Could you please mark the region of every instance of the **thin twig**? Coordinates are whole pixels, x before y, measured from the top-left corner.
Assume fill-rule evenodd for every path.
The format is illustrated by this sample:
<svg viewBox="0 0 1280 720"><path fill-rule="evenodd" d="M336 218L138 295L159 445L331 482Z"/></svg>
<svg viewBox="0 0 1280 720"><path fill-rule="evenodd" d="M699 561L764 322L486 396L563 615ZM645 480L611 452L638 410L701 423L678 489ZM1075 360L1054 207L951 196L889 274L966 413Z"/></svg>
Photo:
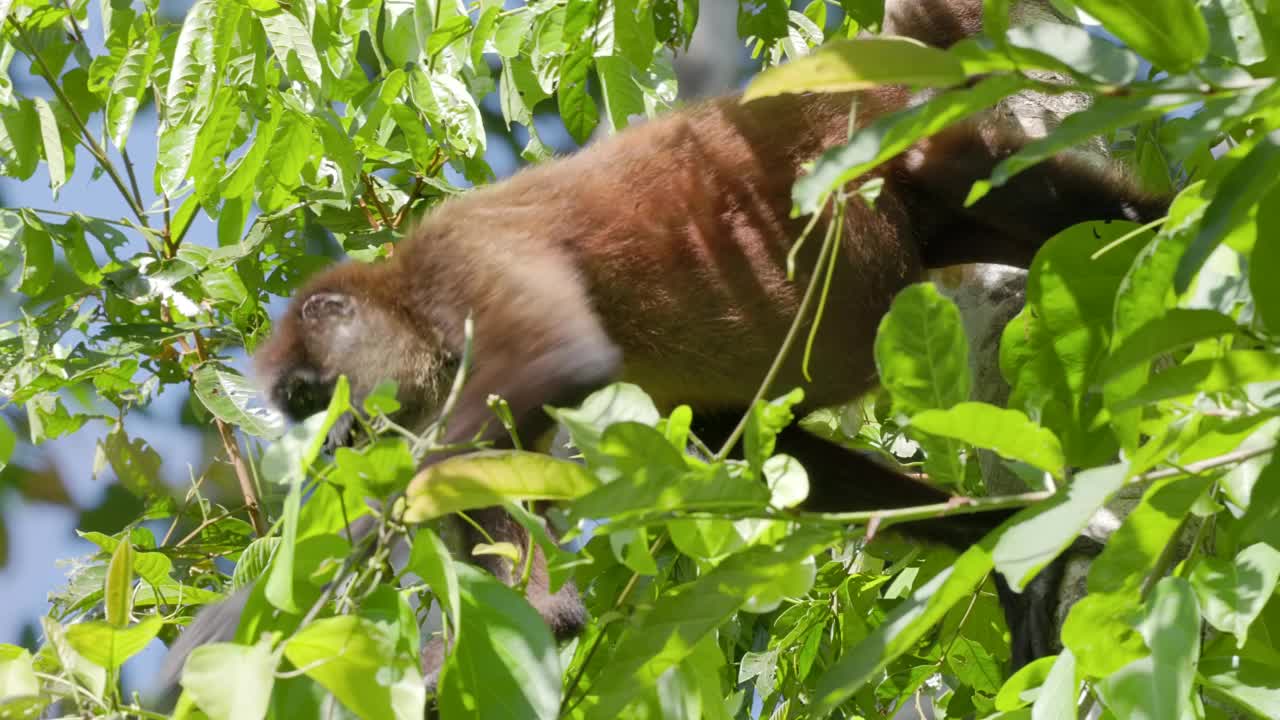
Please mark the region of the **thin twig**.
<svg viewBox="0 0 1280 720"><path fill-rule="evenodd" d="M260 499L252 476L247 466L230 426L223 420L215 416L214 423L224 449L236 475L245 504L245 508L257 537L265 537L267 529L262 513ZM206 361L208 356L201 334L196 332L192 334L198 361L202 363Z"/></svg>
<svg viewBox="0 0 1280 720"><path fill-rule="evenodd" d="M362 177L365 183L366 189L365 195L377 211L385 226L394 227L389 211L377 194L375 184L372 177L367 173L362 173Z"/></svg>
<svg viewBox="0 0 1280 720"><path fill-rule="evenodd" d="M833 221L828 227L828 231L814 266L814 270L791 325L772 363L744 414L717 454L714 459L720 461L724 460L743 434L748 420L755 407L766 395L779 374L783 365L800 333L800 328L808 314L824 275L821 271L829 254L835 251L836 240L839 234L839 226ZM839 199L833 196L834 201L839 202Z"/></svg>
<svg viewBox="0 0 1280 720"><path fill-rule="evenodd" d="M126 173L128 177L133 194L134 193L137 204L141 207L143 203L142 197L134 168L134 164L126 148L122 146L120 149L120 153L125 165ZM142 222L146 225L145 215Z"/></svg>
<svg viewBox="0 0 1280 720"><path fill-rule="evenodd" d="M413 203L418 197L425 185L425 179L421 176L417 176L406 201L394 215L392 221L392 225L393 229L399 229Z"/></svg>

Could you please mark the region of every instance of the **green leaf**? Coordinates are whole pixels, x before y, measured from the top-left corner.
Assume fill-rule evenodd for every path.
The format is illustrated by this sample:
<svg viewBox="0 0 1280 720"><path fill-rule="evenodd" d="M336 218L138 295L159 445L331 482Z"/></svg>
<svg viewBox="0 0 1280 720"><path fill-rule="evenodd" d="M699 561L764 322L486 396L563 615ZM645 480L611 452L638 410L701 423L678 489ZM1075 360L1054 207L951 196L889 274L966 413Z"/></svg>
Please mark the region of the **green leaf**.
<svg viewBox="0 0 1280 720"><path fill-rule="evenodd" d="M1127 85L1137 79L1143 61L1133 53L1079 26L1050 20L1017 26L1009 30L1007 37L1014 59L1024 62L1028 59L1053 69L1066 68L1098 82L1117 85Z"/></svg>
<svg viewBox="0 0 1280 720"><path fill-rule="evenodd" d="M1251 383L1273 382L1280 379L1280 354L1263 350L1235 350L1216 358L1190 361L1156 375L1138 392L1118 402L1115 407L1119 410L1143 406L1163 400L1199 393L1227 392L1240 389Z"/></svg>
<svg viewBox="0 0 1280 720"><path fill-rule="evenodd" d="M1025 85L1025 81L1013 75L999 75L982 80L971 88L946 92L912 108L878 118L856 131L847 144L828 149L818 158L812 171L798 179L791 191L796 211L807 215L816 212L830 192L905 150L918 140L990 108Z"/></svg>
<svg viewBox="0 0 1280 720"><path fill-rule="evenodd" d="M416 69L411 75L411 86L413 98L431 119L433 127L442 129L448 145L463 156L471 158L480 156L486 148L486 135L482 116L474 98L463 83L454 76L436 73L426 78L420 70Z"/></svg>
<svg viewBox="0 0 1280 720"><path fill-rule="evenodd" d="M232 589L239 589L250 585L265 573L272 557L281 539L277 537L261 537L253 540L243 551L237 561L232 574Z"/></svg>
<svg viewBox="0 0 1280 720"><path fill-rule="evenodd" d="M1032 327L1016 330L1012 322L1003 337L1001 366L1014 381L1009 406L1021 408L1055 431L1062 442L1069 463L1083 465L1107 463L1117 444L1108 429L1100 424L1104 411L1104 398L1094 379L1099 364L1110 346L1109 334L1117 293L1140 247L1129 242L1094 258L1093 252L1135 228L1130 222L1081 223L1054 236L1036 255L1028 278L1027 301L1034 317L1027 321ZM1019 367L1013 369L1004 355L1011 340L1021 334L1021 342L1032 341Z"/></svg>
<svg viewBox="0 0 1280 720"><path fill-rule="evenodd" d="M1133 331L1106 359L1099 372L1099 379L1105 381L1113 378L1134 366L1200 341L1220 336L1233 334L1237 329L1236 323L1230 318L1215 311L1174 308Z"/></svg>
<svg viewBox="0 0 1280 720"><path fill-rule="evenodd" d="M738 4L737 23L738 36L743 38L754 37L765 43L787 37L788 31L789 3L784 0L764 0L757 3L742 3ZM671 35L673 31L663 32L658 30L658 37L662 39ZM669 8L674 11L675 2L671 2ZM667 21L674 26L674 17ZM661 22L660 18L654 19Z"/></svg>
<svg viewBox="0 0 1280 720"><path fill-rule="evenodd" d="M1280 717L1280 678L1275 671L1275 666L1237 657L1214 657L1203 659L1198 668L1205 689L1215 696L1226 700L1251 712L1262 719Z"/></svg>
<svg viewBox="0 0 1280 720"><path fill-rule="evenodd" d="M423 119L407 105L396 104L391 107L390 112L396 124L400 129L410 153L419 169L424 172L430 167L438 150L438 146L431 139L426 131Z"/></svg>
<svg viewBox="0 0 1280 720"><path fill-rule="evenodd" d="M407 505L404 518L409 523L421 522L459 511L502 504L506 500L569 500L585 494L599 484L581 465L537 453L521 451L489 451L456 456L427 467L411 482L406 492Z"/></svg>
<svg viewBox="0 0 1280 720"><path fill-rule="evenodd" d="M81 281L89 285L96 285L103 279L101 269L86 241L83 226L78 218L73 218L61 226L53 226L53 237L61 249L66 262ZM51 226L45 225L46 230Z"/></svg>
<svg viewBox="0 0 1280 720"><path fill-rule="evenodd" d="M1126 465L1118 464L1081 471L1065 489L1044 502L1023 510L1009 522L992 552L994 564L1015 591L1021 591L1032 578L1076 539L1100 507L1123 485L1126 478Z"/></svg>
<svg viewBox="0 0 1280 720"><path fill-rule="evenodd" d="M225 89L221 89L214 94L208 116L199 130L193 143L190 170L199 200L205 207L216 208L218 189L226 171L225 161L227 153L233 149L231 145L242 114L235 92Z"/></svg>
<svg viewBox="0 0 1280 720"><path fill-rule="evenodd" d="M605 429L615 423L634 422L652 426L658 423L660 415L652 400L639 386L628 383L615 383L590 394L578 408L551 408L548 412L568 431L573 446L581 452L587 461L588 466L595 470L610 467L613 461L599 448Z"/></svg>
<svg viewBox="0 0 1280 720"><path fill-rule="evenodd" d="M969 349L959 311L950 299L940 294L932 282L908 286L896 296L887 315L881 320L874 347L876 362L882 384L892 397L894 411L901 415L910 416L927 409L946 409L969 399L970 390Z"/></svg>
<svg viewBox="0 0 1280 720"><path fill-rule="evenodd" d="M426 47L428 59L433 59L443 50L456 41L466 37L472 30L471 18L465 15L457 15L440 23L433 29L428 37Z"/></svg>
<svg viewBox="0 0 1280 720"><path fill-rule="evenodd" d="M56 118L48 101L40 97L32 98L38 120L45 159L48 167L51 188L54 193L67 181L67 170L62 141Z"/></svg>
<svg viewBox="0 0 1280 720"><path fill-rule="evenodd" d="M831 712L883 671L889 664L914 647L953 608L972 597L992 567L991 549L992 538L988 537L980 544L971 547L946 568L891 611L883 623L872 631L866 638L850 649L818 679L814 694L814 715L821 717Z"/></svg>
<svg viewBox="0 0 1280 720"><path fill-rule="evenodd" d="M313 127L311 118L292 111L286 111L282 120L275 132L269 150L260 170L257 182L260 192L258 201L264 212L275 211L296 201L293 191L303 185L302 170L307 163L317 152L316 134Z"/></svg>
<svg viewBox="0 0 1280 720"><path fill-rule="evenodd" d="M131 611L133 583L133 549L130 542L120 542L113 553L108 566L104 589L105 618L108 625L121 628L127 624Z"/></svg>
<svg viewBox="0 0 1280 720"><path fill-rule="evenodd" d="M1219 183L1200 224L1199 231L1180 260L1175 278L1175 289L1181 294L1189 288L1194 277L1222 241L1253 212L1260 201L1267 196L1280 180L1280 133L1273 132L1262 137L1252 149L1231 168Z"/></svg>
<svg viewBox="0 0 1280 720"><path fill-rule="evenodd" d="M1267 60L1266 42L1260 25L1265 26L1264 13L1246 0L1203 0L1199 4L1208 26L1210 41L1209 54L1225 58L1239 65L1246 66Z"/></svg>
<svg viewBox="0 0 1280 720"><path fill-rule="evenodd" d="M81 687L87 690L96 697L101 697L105 690L108 672L104 667L87 659L76 650L67 639L67 628L46 616L40 618L40 626L48 643L55 651L57 664L71 675ZM109 625L104 627L114 630Z"/></svg>
<svg viewBox="0 0 1280 720"><path fill-rule="evenodd" d="M203 76L213 64L213 44L217 20L218 1L214 0L196 0L186 14L174 49L164 104L168 110L168 121L171 126L181 125L191 107L191 102L203 80ZM198 114L204 109L196 107L193 114ZM194 127L191 132L194 137Z"/></svg>
<svg viewBox="0 0 1280 720"><path fill-rule="evenodd" d="M609 57L598 57L595 62L606 112L611 127L615 132L628 126L635 119L642 118L646 116L644 93L634 79L634 67L623 57L613 56Z"/></svg>
<svg viewBox="0 0 1280 720"><path fill-rule="evenodd" d="M257 15L278 61L291 79L307 82L316 87L322 86L323 78L323 68L308 30L297 17L284 10Z"/></svg>
<svg viewBox="0 0 1280 720"><path fill-rule="evenodd" d="M227 198L241 197L246 195L254 189L255 182L267 157L283 114L280 104L275 95L270 95L270 114L259 123L251 148L240 160L229 174L222 191L223 196Z"/></svg>
<svg viewBox="0 0 1280 720"><path fill-rule="evenodd" d="M885 85L901 84L913 86L946 87L959 85L965 81L965 73L959 60L946 52L907 38L895 37L868 37L828 43L809 56L766 70L751 81L743 96L743 102L786 93L819 92L847 92Z"/></svg>
<svg viewBox="0 0 1280 720"><path fill-rule="evenodd" d="M432 590L448 619L450 631L456 633L461 626L462 603L460 586L456 568L447 547L437 534L430 527L420 527L415 536L407 567L417 574Z"/></svg>
<svg viewBox="0 0 1280 720"><path fill-rule="evenodd" d="M1033 704L1032 711L1032 720L1050 720L1057 719L1066 720L1077 716L1077 705L1080 687L1074 656L1070 650L1064 649L1057 657Z"/></svg>
<svg viewBox="0 0 1280 720"><path fill-rule="evenodd" d="M250 646L227 643L213 643L200 646L192 650L185 663L180 681L184 691L211 720L257 720L266 716L279 658L271 649L271 638L265 638L257 644Z"/></svg>
<svg viewBox="0 0 1280 720"><path fill-rule="evenodd" d="M218 418L239 428L250 435L270 439L280 438L284 430L284 418L277 412L266 406L251 407L251 402L259 393L253 383L243 376L208 363L196 371L193 377L193 390L204 406Z"/></svg>
<svg viewBox="0 0 1280 720"><path fill-rule="evenodd" d="M8 644L0 644L0 698L10 698L19 696L38 695L40 690L39 682L35 674L30 652L24 648Z"/></svg>
<svg viewBox="0 0 1280 720"><path fill-rule="evenodd" d="M10 425L8 420L0 415L0 470L4 469L11 458L17 442L17 436Z"/></svg>
<svg viewBox="0 0 1280 720"><path fill-rule="evenodd" d="M340 484L353 484L364 492L378 496L385 496L406 487L415 475L416 463L404 438L383 437L371 444L356 450L349 447L340 447L335 454L335 462L338 472L330 478Z"/></svg>
<svg viewBox="0 0 1280 720"><path fill-rule="evenodd" d="M1258 313L1273 334L1280 334L1280 283L1273 282L1266 272L1258 272L1257 268L1280 267L1280 190L1273 189L1259 205L1257 215L1257 239L1250 255L1250 266L1255 269L1249 274L1250 288Z"/></svg>
<svg viewBox="0 0 1280 720"><path fill-rule="evenodd" d="M288 490L284 503L282 523L281 543L277 548L264 591L266 599L272 606L293 614L302 613L295 582L295 554L299 549L298 544L302 486L307 471L317 458L329 432L340 417L350 411L350 388L345 376L340 376L327 409L292 427L263 453L261 464L262 475L267 479L287 486Z"/></svg>
<svg viewBox="0 0 1280 720"><path fill-rule="evenodd" d="M1171 72L1186 71L1203 59L1209 48L1208 28L1194 0L1073 0L1078 7L1094 17L1126 44L1156 64Z"/></svg>
<svg viewBox="0 0 1280 720"><path fill-rule="evenodd" d="M734 509L763 509L769 500L769 492L763 484L745 476L731 476L723 465L686 462L684 456L657 430L638 423L619 423L610 426L603 436L599 449L610 464L596 471L597 475L607 482L573 503L572 515L577 518L610 517L616 521L654 513L697 509L715 511Z"/></svg>
<svg viewBox="0 0 1280 720"><path fill-rule="evenodd" d="M1050 656L1037 659L1021 668L1004 683L995 699L996 708L1003 712L1010 712L1026 706L1035 700L1051 669L1057 660L1057 656Z"/></svg>
<svg viewBox="0 0 1280 720"><path fill-rule="evenodd" d="M32 100L21 100L16 107L0 107L0 172L8 176L21 180L26 180L34 173L40 159L41 137L41 123Z"/></svg>
<svg viewBox="0 0 1280 720"><path fill-rule="evenodd" d="M328 690L356 715L363 718L396 718L402 720L421 717L425 701L425 693L415 651L412 655L399 645L396 625L351 615L320 619L300 629L284 646L284 655L291 663Z"/></svg>
<svg viewBox="0 0 1280 720"><path fill-rule="evenodd" d="M48 287L54 276L55 264L52 239L42 222L30 222L28 217L18 235L23 251L23 262L20 285L18 291L30 297L38 296Z"/></svg>
<svg viewBox="0 0 1280 720"><path fill-rule="evenodd" d="M60 397L51 393L40 393L29 398L26 403L27 419L30 430L31 442L37 445L47 440L54 439L74 432L82 427L88 418L84 415L73 415L67 410Z"/></svg>
<svg viewBox="0 0 1280 720"><path fill-rule="evenodd" d="M792 409L804 400L804 392L798 387L786 395L771 401L759 401L749 414L743 435L744 456L756 478L761 475L764 465L774 453L777 434L790 425L793 419Z"/></svg>
<svg viewBox="0 0 1280 720"><path fill-rule="evenodd" d="M803 530L772 546L764 545L754 546L729 557L714 569L691 582L681 585L659 597L648 612L627 627L614 649L609 671L599 678L593 691L601 701L587 712L587 718L612 718L641 691L654 686L663 674L693 653L699 641L727 621L737 611L753 600L777 597L777 582L794 574L796 565L820 552L837 540L829 531Z"/></svg>
<svg viewBox="0 0 1280 720"><path fill-rule="evenodd" d="M945 410L925 410L912 416L910 422L912 427L934 435L958 440L977 447L992 450L1004 457L1023 462L1061 478L1065 470L1065 463L1060 442L1052 432L1032 422L1022 413L1016 410L1009 410L979 402L961 402Z"/></svg>
<svg viewBox="0 0 1280 720"><path fill-rule="evenodd" d="M1192 690L1196 664L1200 650L1200 618L1196 597L1188 581L1175 577L1166 577L1157 584L1148 604L1148 614L1140 628L1152 655L1134 661L1098 683L1097 688L1109 710L1117 717L1181 718L1194 716Z"/></svg>
<svg viewBox="0 0 1280 720"><path fill-rule="evenodd" d="M148 615L139 623L130 627L118 627L104 621L86 621L67 627L66 640L85 659L109 670L114 670L120 667L130 658L145 648L157 635L165 621L158 615Z"/></svg>
<svg viewBox="0 0 1280 720"><path fill-rule="evenodd" d="M1211 557L1201 558L1194 567L1190 580L1200 602L1206 620L1217 629L1236 635L1238 647L1244 648L1249 628L1274 594L1280 575L1280 551L1264 543L1256 543L1241 550L1232 561Z"/></svg>
<svg viewBox="0 0 1280 720"><path fill-rule="evenodd" d="M1188 476L1155 481L1145 492L1140 503L1127 516L1119 529L1112 534L1103 551L1091 564L1088 576L1089 592L1127 592L1139 590L1147 573L1153 568L1175 536L1196 501L1210 484L1210 477Z"/></svg>
<svg viewBox="0 0 1280 720"><path fill-rule="evenodd" d="M158 140L155 180L158 191L174 196L189 175L190 163L195 151L195 145L200 127L195 122L184 123L161 128Z"/></svg>
<svg viewBox="0 0 1280 720"><path fill-rule="evenodd" d="M416 10L414 0L386 0L383 10L383 26L380 41L385 53L393 66L400 67L419 59L423 45L422 41L429 29L430 13L425 6L421 15Z"/></svg>
<svg viewBox="0 0 1280 720"><path fill-rule="evenodd" d="M790 508L799 506L808 496L810 486L807 473L801 464L796 459L784 454L771 456L763 465L763 472L771 494L769 504L776 508Z"/></svg>
<svg viewBox="0 0 1280 720"><path fill-rule="evenodd" d="M161 467L162 461L161 456L144 440L140 438L130 439L124 430L122 424L118 424L106 437L100 446L116 476L118 482L138 496L145 497L152 493L163 492Z"/></svg>
<svg viewBox="0 0 1280 720"><path fill-rule="evenodd" d="M579 144L585 144L598 122L598 110L589 92L587 80L594 59L592 43L586 43L565 58L560 68L561 74L557 98L561 117L572 138Z"/></svg>
<svg viewBox="0 0 1280 720"><path fill-rule="evenodd" d="M107 134L113 144L119 149L124 149L135 116L148 87L160 44L158 32L152 29L149 33L141 37L130 46L117 70L112 76L106 111Z"/></svg>
<svg viewBox="0 0 1280 720"><path fill-rule="evenodd" d="M456 564L461 614L464 621L442 673L437 700L442 717L506 720L510 718L558 718L561 696L561 669L553 638L544 621L519 593L486 574L466 565Z"/></svg>

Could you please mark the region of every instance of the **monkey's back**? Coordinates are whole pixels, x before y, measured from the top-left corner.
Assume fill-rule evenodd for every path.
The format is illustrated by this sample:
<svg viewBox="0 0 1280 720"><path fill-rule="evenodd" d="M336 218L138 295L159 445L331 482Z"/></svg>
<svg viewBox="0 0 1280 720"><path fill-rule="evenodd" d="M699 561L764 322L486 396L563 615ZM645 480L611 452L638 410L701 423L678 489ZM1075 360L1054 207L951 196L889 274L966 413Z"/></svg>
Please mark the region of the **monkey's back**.
<svg viewBox="0 0 1280 720"><path fill-rule="evenodd" d="M400 255L426 273L447 266L455 276L433 284L477 312L477 343L490 326L531 327L536 313L565 313L564 322L587 322L569 315L580 291L624 357L623 378L644 386L660 403L689 402L701 408L737 408L750 400L794 318L822 242L822 222L799 254L795 281L786 278L786 259L805 222L790 217L791 188L803 164L846 138L849 97L814 95L771 98L742 105L734 97L717 100L638 125L575 154L530 168L501 183L463 195L438 207ZM878 322L896 291L923 274L912 238L905 190L890 170L874 211L858 200L849 203L846 234L810 367L813 383L803 382L797 351L776 387L805 386L809 405L847 401L875 382L871 348ZM859 117L872 117L906 100L904 91L886 89L859 97ZM524 288L518 297L494 298L496 288ZM495 318L486 322L484 308L493 307Z"/></svg>

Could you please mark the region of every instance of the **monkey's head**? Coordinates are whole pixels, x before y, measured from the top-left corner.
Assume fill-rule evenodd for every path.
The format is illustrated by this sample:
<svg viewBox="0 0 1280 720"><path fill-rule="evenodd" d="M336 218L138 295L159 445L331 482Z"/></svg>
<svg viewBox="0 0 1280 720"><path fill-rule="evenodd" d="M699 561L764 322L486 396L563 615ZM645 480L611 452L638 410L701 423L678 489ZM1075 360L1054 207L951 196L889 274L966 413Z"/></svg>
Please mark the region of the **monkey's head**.
<svg viewBox="0 0 1280 720"><path fill-rule="evenodd" d="M380 266L348 262L320 274L293 297L285 313L276 322L271 337L255 352L254 361L258 381L275 407L297 422L327 408L339 375L348 377L353 407L359 409L364 398L383 381L396 381L399 408L396 421L412 429L432 418L456 368L452 353L445 349L437 331L413 316L404 297L399 297ZM330 431L329 446L348 444L352 441L353 418L346 417Z"/></svg>

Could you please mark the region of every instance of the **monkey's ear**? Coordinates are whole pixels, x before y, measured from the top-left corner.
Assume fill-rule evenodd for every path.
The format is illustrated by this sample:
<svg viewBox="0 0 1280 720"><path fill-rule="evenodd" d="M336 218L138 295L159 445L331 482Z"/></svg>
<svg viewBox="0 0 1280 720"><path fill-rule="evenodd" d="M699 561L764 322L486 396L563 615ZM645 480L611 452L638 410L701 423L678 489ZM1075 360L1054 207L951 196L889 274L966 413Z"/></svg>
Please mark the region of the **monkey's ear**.
<svg viewBox="0 0 1280 720"><path fill-rule="evenodd" d="M301 311L302 318L306 321L314 323L330 323L350 318L355 313L355 304L353 299L347 294L335 292L318 292L308 297L304 302Z"/></svg>

